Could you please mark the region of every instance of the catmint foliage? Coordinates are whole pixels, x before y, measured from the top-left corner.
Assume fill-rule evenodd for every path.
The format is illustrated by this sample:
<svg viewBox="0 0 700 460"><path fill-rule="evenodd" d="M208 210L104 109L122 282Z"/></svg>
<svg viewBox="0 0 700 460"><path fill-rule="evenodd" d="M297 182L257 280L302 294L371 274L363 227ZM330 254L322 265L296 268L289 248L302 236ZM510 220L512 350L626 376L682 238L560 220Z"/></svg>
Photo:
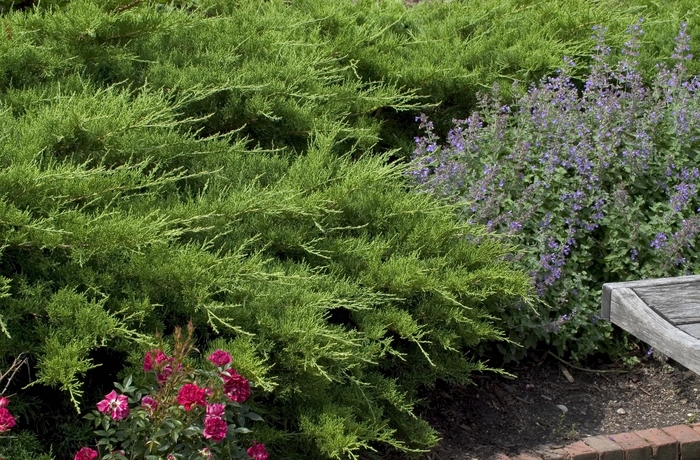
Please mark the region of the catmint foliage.
<svg viewBox="0 0 700 460"><path fill-rule="evenodd" d="M585 82L573 78L575 63L566 57L560 71L519 94L511 105L503 103L498 87L480 100L479 109L463 120L456 120L445 140L439 138L427 116L417 118L425 135L416 139L411 176L418 190L442 196L458 204L464 221L486 224L493 232L506 235L521 245L520 264L530 272L542 303L534 308L507 309L500 314L512 338L526 346L522 348L500 348L507 358L516 358L543 340L552 345L558 353L578 359L597 352L613 353L617 346L611 337L611 325L598 317L602 283L697 273L700 214L698 154L700 126L700 79L687 73L686 64L692 59L686 25L682 23L670 65L658 65L655 80L645 86L637 66L643 32L641 19L628 29L628 39L616 60L604 40L606 29L594 26L595 52Z"/></svg>

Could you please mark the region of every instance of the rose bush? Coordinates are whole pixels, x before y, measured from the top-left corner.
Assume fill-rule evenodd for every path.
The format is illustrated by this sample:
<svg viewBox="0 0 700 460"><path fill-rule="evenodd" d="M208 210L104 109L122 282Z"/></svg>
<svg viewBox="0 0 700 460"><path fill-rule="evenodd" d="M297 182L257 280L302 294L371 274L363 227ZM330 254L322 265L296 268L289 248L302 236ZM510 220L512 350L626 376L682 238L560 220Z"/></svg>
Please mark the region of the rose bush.
<svg viewBox="0 0 700 460"><path fill-rule="evenodd" d="M94 432L99 438L96 445L103 453L102 459L120 459L171 460L197 458L231 457L267 460L268 455L264 445L256 442L246 450L238 445L238 435L251 432L246 426L246 420L261 420L260 416L250 411L247 405L241 405L250 397L250 382L230 367L231 357L227 351L217 350L207 358L215 366L215 370L193 369L184 360L194 348L192 344L193 325L189 324L187 337L183 335L180 329L176 330L173 356L169 356L160 348L146 353L143 363L144 371L154 376L151 388L135 388L130 375L122 384L115 383L116 390L111 391L97 405L98 410L85 416L100 428ZM93 460L100 455L98 451L85 445L75 455L74 460Z"/></svg>
<svg viewBox="0 0 700 460"><path fill-rule="evenodd" d="M6 406L10 403L7 397L0 397L0 434L8 431L15 426L16 423L14 418L7 408Z"/></svg>

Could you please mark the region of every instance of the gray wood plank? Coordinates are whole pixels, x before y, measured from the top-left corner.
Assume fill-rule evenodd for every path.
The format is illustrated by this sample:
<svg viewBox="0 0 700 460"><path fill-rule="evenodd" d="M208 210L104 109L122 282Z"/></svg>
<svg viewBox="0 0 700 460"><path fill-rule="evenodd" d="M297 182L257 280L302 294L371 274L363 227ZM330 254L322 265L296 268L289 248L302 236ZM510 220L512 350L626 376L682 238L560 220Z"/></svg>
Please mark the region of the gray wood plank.
<svg viewBox="0 0 700 460"><path fill-rule="evenodd" d="M622 282L610 283L604 283L613 287L623 287L630 288L654 286L659 286L672 285L680 283L695 282L700 281L700 275L690 275L678 277L660 278Z"/></svg>
<svg viewBox="0 0 700 460"><path fill-rule="evenodd" d="M700 280L689 282L685 281L670 285L632 287L636 294L649 305L662 305L668 303L700 303Z"/></svg>
<svg viewBox="0 0 700 460"><path fill-rule="evenodd" d="M605 283L602 287L602 297L601 316L605 319L610 321L610 316L611 294L614 287L614 283Z"/></svg>
<svg viewBox="0 0 700 460"><path fill-rule="evenodd" d="M622 328L696 373L700 373L700 340L675 327L646 305L636 294L633 290L627 287L618 287L610 291L610 320Z"/></svg>
<svg viewBox="0 0 700 460"><path fill-rule="evenodd" d="M678 326L678 328L697 339L700 339L700 323L695 323L693 324L689 324Z"/></svg>
<svg viewBox="0 0 700 460"><path fill-rule="evenodd" d="M602 288L602 306L601 310L602 316L606 319L610 320L610 310L611 294L615 289L622 288L642 289L645 290L648 288L663 288L667 286L671 287L676 285L689 284L700 282L700 275L689 275L691 276L673 277L623 282L611 283L605 283Z"/></svg>
<svg viewBox="0 0 700 460"><path fill-rule="evenodd" d="M643 301L655 311L672 324L677 326L685 324L700 323L700 301L696 303L671 303L674 301L670 300L668 304L652 304L642 297L639 296Z"/></svg>

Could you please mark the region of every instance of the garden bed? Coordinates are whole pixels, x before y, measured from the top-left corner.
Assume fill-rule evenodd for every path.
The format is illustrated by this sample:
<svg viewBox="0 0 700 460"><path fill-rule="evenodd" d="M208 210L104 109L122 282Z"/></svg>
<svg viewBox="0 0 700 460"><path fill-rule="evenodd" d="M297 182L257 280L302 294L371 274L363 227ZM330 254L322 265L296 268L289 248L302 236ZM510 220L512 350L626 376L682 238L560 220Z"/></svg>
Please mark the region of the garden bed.
<svg viewBox="0 0 700 460"><path fill-rule="evenodd" d="M560 362L547 354L543 362L532 361L505 369L518 377L514 380L489 374L476 376L474 386L449 388L439 387L429 396L425 417L440 433L442 440L437 447L422 458L434 460L486 458L499 452L510 456L544 447L563 447L589 436L609 435L651 428L658 428L692 422L700 411L700 377L675 363L641 355L641 364L629 370L604 363L593 368L602 372L584 372L564 365L574 381L569 381L562 372ZM565 416L558 405L564 405L568 410Z"/></svg>

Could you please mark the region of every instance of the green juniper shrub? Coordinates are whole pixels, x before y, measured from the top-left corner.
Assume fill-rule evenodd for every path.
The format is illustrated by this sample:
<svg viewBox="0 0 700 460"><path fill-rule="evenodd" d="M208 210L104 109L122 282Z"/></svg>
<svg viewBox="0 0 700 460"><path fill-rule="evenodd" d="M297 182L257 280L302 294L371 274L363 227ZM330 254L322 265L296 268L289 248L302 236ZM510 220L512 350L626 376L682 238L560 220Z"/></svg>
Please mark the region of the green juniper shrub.
<svg viewBox="0 0 700 460"><path fill-rule="evenodd" d="M472 353L486 341L503 337L494 318L528 293L529 279L507 261L514 248L477 226L459 222L453 207L428 196L406 193L405 167L388 161L402 153L386 148L409 144L402 118L439 101L474 100L474 79L453 77L453 67L425 66L437 53L430 41L479 56L484 43L470 37L454 41L467 2L430 2L408 11L400 2L253 1L180 3L75 0L58 9L3 12L0 45L0 293L0 353L6 363L25 351L31 358L30 382L17 381L11 390L35 404L39 417L22 416L19 429L34 431L43 451L69 458L90 436L77 412L91 409L108 391L113 378L135 372L158 331L168 334L191 318L198 330L198 348L214 346L231 352L236 368L261 389L250 404L271 426L257 431L274 456L314 458L355 456L362 450L391 446L408 453L435 444L437 435L413 411L417 389L438 380L467 383L471 372L486 367ZM522 74L530 78L548 72L570 43L561 37ZM499 60L497 33L488 39L495 52L484 64L463 67L490 83L492 64ZM489 2L490 20L535 11L532 24L542 23L543 13L510 4L503 12ZM507 78L524 66L521 58L500 73ZM687 10L682 1L665 13L683 15ZM571 46L586 54L585 37ZM526 55L539 38L524 40ZM482 20L479 36L492 33Z"/></svg>
<svg viewBox="0 0 700 460"><path fill-rule="evenodd" d="M401 88L389 81L363 82L335 51L331 44L322 40L312 18L302 11L278 2L243 2L234 14L222 16L208 14L206 9L159 8L147 2L125 9L87 0L77 0L69 4L65 11L42 12L15 12L4 15L3 24L12 38L0 41L0 89L11 91L18 88L49 91L43 84L53 82L52 91L69 91L83 79L103 89L120 83L134 89L145 85L162 90L167 96L182 103L178 108L178 120L192 119L191 129L201 137L236 133L242 137L248 136L252 144L271 149L287 146L303 151L313 130L328 130L338 122L343 122L336 148L367 150L377 143L380 123L375 114L381 108L399 112L422 107L409 88ZM208 97L187 98L196 88L207 88Z"/></svg>
<svg viewBox="0 0 700 460"><path fill-rule="evenodd" d="M500 338L500 332L491 325L490 312L528 293L529 280L502 260L512 249L485 236L480 227L459 224L452 209L429 197L406 193L402 167L386 164L386 157L339 158L333 151L335 133L316 135L306 155L285 159L278 153L246 149L241 141L197 140L175 121L175 110L167 107L162 95L142 88L138 95L113 88L106 91L86 87L81 93L49 98L16 117L5 115L3 157L10 160L0 174L2 201L3 275L8 286L1 313L6 331L1 342L4 357L26 351L36 358L34 384L62 387L81 411L107 392L101 387L86 387L84 376L97 366L112 368L124 365L115 359L99 362L92 351L105 347L127 354L135 366L157 330L168 330L190 317L198 328L224 340L221 347L233 351L236 368L269 394L259 409L279 434L270 434L269 448L280 455L341 457L384 442L404 450L430 447L437 440L433 431L412 412L416 385L433 383L437 378L466 383L470 372L485 367L462 353L484 340ZM157 160L163 150L182 152L178 156ZM71 145L67 155L61 144Z"/></svg>
<svg viewBox="0 0 700 460"><path fill-rule="evenodd" d="M567 59L557 76L544 79L508 106L495 94L483 98L480 107L465 120L456 121L445 142L441 144L426 116L419 119L426 135L417 140L414 166L411 174L420 190L451 198L460 207L463 220L486 224L491 230L506 233L524 249L519 264L532 273L543 305L535 314L528 308L503 310L501 317L511 339L526 346L520 349L503 344L498 346L509 359L517 358L543 340L552 345L559 355L580 359L597 352L614 353L618 343L613 342L610 323L599 321L601 285L607 282L691 274L699 271L700 202L697 192L700 181L697 159L700 112L700 79L687 73L687 64L692 59L685 23L681 27L672 57L673 67L660 65L652 85L644 85L637 66L642 35L641 20L629 28L629 39L622 53L623 58L610 65L608 61L610 49L603 40L604 28L596 27L597 53L582 88L575 85L570 76L575 63Z"/></svg>
<svg viewBox="0 0 700 460"><path fill-rule="evenodd" d="M691 33L699 23L694 0L677 0L659 5L644 0L618 1L553 0L545 2L532 0L426 1L408 9L401 0L377 1L370 0L330 2L323 0L222 2L218 0L166 3L159 1L130 2L114 0L93 3L79 0L65 14L5 13L2 26L10 40L0 40L0 88L11 84L30 85L32 81L61 81L78 70L100 85L128 81L137 88L147 82L170 93L204 83L222 90L182 110L183 116L209 116L199 127L206 134L240 131L267 149L287 144L303 151L309 134L319 125L340 117L349 123L339 147L361 144L364 150L377 143L386 148L403 148L407 153L416 130L410 121L422 109L440 126L447 126L452 118L475 107L477 92L499 81L507 93L514 79L526 85L554 72L565 54L579 65L574 77L585 80L584 72L596 43L588 35L590 25L601 23L610 29L609 39L615 47L624 44L624 28L641 14L647 17L646 45L640 57L640 68L647 82L653 77L655 65L668 56L675 28L682 18L689 22ZM698 73L700 66L692 62L688 71ZM51 3L40 2L38 9Z"/></svg>
<svg viewBox="0 0 700 460"><path fill-rule="evenodd" d="M111 381L138 373L144 353L154 346L157 331L169 337L176 326L193 320L198 349L222 348L232 354L236 369L259 388L250 404L270 426L256 432L274 457L305 458L354 457L362 450L392 447L408 453L434 446L438 436L413 410L418 389L439 380L466 383L472 372L487 367L471 353L482 341L502 339L503 332L494 325L493 314L529 294L530 279L505 260L514 248L487 234L482 226L460 224L453 206L408 190L404 166L388 162L393 152L374 152L380 124L372 116L381 107L396 111L417 107L411 93L389 83L364 83L324 45L305 46L317 33L302 14L273 1L235 16L208 16L201 12L142 4L119 12L86 0L76 0L63 11L10 13L3 17L13 29L12 43L0 42L0 51L12 58L0 61L0 286L1 354L6 361L24 352L30 357L30 381L14 383L10 391L40 400L37 418L22 417L19 429L33 431L45 452L68 458L91 440L80 418L111 390ZM42 421L61 420L60 428Z"/></svg>
<svg viewBox="0 0 700 460"><path fill-rule="evenodd" d="M574 79L585 80L585 73L596 44L588 32L593 24L604 24L609 29L608 40L614 47L621 47L626 40L625 29L641 15L646 17L646 44L640 56L640 70L646 82L650 82L655 74L655 65L670 55L674 35L681 20L688 21L690 33L697 33L700 17L694 0L677 0L659 4L643 0L626 1L548 0L423 1L408 9L402 0L384 1L367 0L332 2L321 0L294 1L294 6L308 13L320 24L319 33L324 40L329 40L336 52L366 82L389 81L404 87L416 89L421 101L434 106L426 110L439 132L446 132L452 119L476 109L477 93L490 89L494 81L500 84L506 98L510 93L512 81L519 81L522 89L546 76L553 75L560 65L562 56L570 56L579 66L572 70ZM402 148L406 153L412 150L411 141L417 132L412 121L416 113L384 111L378 115L384 122L381 133L381 145ZM690 73L700 73L700 62L688 63Z"/></svg>

